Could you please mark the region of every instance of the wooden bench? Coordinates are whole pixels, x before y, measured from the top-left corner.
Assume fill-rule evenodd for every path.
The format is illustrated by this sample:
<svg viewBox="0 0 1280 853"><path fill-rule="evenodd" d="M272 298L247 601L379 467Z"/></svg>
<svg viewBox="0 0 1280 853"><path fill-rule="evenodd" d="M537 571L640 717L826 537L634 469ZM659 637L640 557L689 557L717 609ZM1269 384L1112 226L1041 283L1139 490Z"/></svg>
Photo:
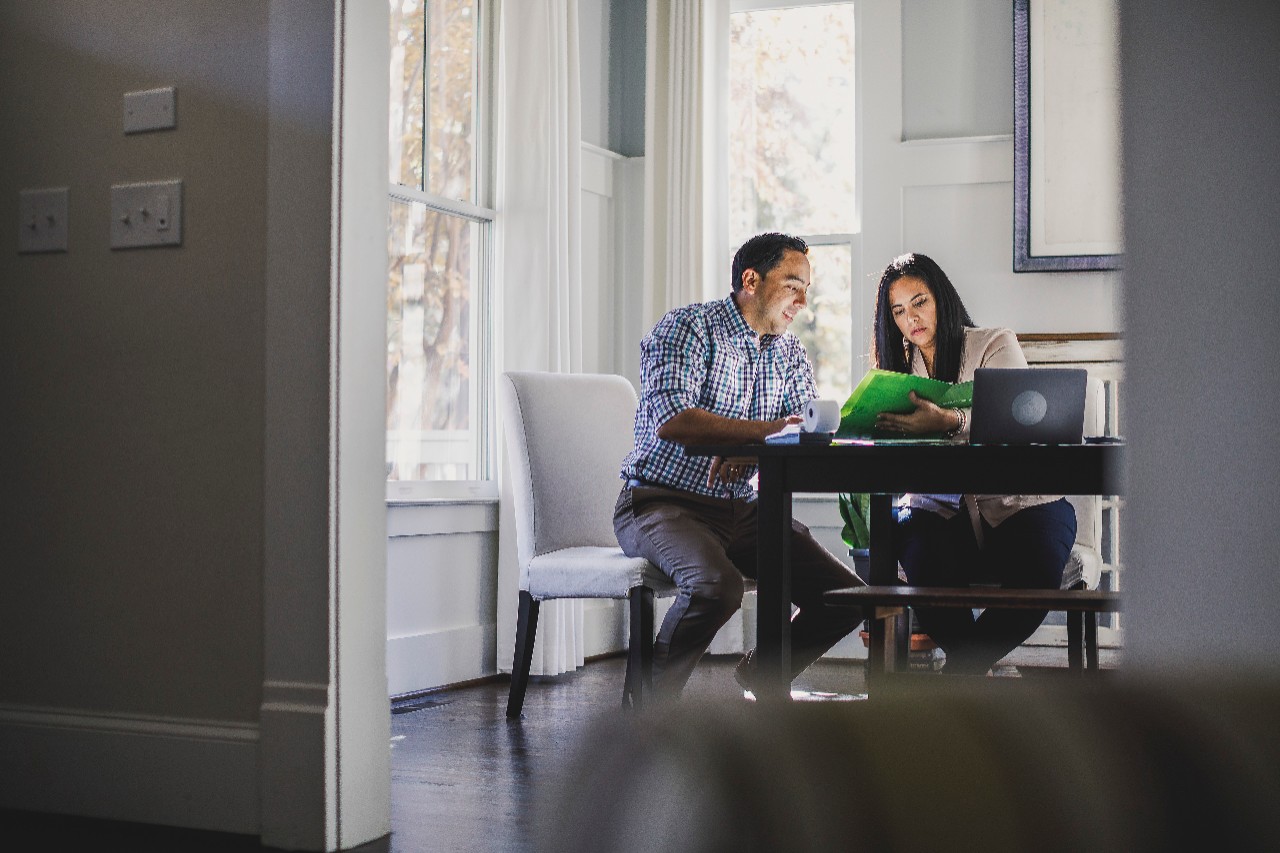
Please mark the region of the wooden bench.
<svg viewBox="0 0 1280 853"><path fill-rule="evenodd" d="M853 587L829 591L824 595L831 604L863 607L869 618L894 618L904 614L904 607L943 607L1029 609L1067 612L1068 616L1068 667L1074 671L1082 671L1082 644L1088 671L1098 670L1096 613L1117 612L1121 609L1120 595L1116 592L1086 589L1081 585L1068 589L1013 589L981 586L965 587L921 587L905 585Z"/></svg>

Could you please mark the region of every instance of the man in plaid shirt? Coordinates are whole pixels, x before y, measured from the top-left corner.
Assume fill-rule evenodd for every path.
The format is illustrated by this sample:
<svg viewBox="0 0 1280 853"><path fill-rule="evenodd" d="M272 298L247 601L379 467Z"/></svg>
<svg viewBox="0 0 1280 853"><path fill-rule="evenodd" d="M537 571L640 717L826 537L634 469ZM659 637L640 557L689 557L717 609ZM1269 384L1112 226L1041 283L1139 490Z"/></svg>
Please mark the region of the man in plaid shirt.
<svg viewBox="0 0 1280 853"><path fill-rule="evenodd" d="M641 395L635 421L635 447L622 464L624 484L615 509L615 530L624 553L649 560L671 577L679 592L660 628L655 645L654 680L657 692L677 696L716 633L741 606L745 577L756 577L757 505L751 479L755 472L754 459L686 457L684 445L720 443L761 443L767 435L799 420L805 403L817 396L811 364L800 340L786 329L805 304L811 273L804 240L770 232L751 238L736 252L732 268L732 293L722 300L687 306L667 313L641 343ZM799 609L792 621L792 677L804 669L863 621L859 609L826 607L821 597L826 590L863 584L854 572L817 542L805 526L793 520L792 557L792 599ZM755 675L752 652L747 653L735 672L740 685L749 690Z"/></svg>

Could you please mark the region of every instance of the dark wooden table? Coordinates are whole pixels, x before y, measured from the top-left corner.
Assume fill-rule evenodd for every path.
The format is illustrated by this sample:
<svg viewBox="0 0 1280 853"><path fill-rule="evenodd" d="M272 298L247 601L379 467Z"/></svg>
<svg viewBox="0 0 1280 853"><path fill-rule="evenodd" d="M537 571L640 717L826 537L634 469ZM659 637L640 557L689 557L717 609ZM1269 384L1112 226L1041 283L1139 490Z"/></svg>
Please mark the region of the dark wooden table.
<svg viewBox="0 0 1280 853"><path fill-rule="evenodd" d="M881 587L898 583L896 561L892 549L892 499L897 493L1123 495L1123 445L1119 443L1013 446L891 441L825 445L698 445L685 449L690 456L753 456L759 460L757 659L761 668L760 698L789 698L791 591L790 538L793 493L871 492L869 583ZM869 682L893 668L894 644L887 642L882 620L869 620Z"/></svg>

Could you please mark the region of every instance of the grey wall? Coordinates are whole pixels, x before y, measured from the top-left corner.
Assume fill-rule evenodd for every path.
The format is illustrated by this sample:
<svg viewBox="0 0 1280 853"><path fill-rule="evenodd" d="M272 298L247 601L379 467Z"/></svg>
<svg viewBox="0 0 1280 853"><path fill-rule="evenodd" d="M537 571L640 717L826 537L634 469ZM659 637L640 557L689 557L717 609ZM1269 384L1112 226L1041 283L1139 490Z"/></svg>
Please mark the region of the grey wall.
<svg viewBox="0 0 1280 853"><path fill-rule="evenodd" d="M1009 134L1013 133L1012 34L1012 7L1009 0L904 0L902 8L903 55L903 138L922 139Z"/></svg>
<svg viewBox="0 0 1280 853"><path fill-rule="evenodd" d="M389 831L385 649L385 513L383 476L385 299L366 284L385 274L387 7L296 0L227 4L211 1L54 3L0 5L0 194L14 202L20 188L69 187L71 249L55 255L18 255L13 214L0 255L0 552L6 584L0 603L0 801L7 806L261 835L273 850L352 847ZM108 244L112 182L183 179L183 245L113 252ZM177 88L177 129L132 136L122 134L123 93L159 86Z"/></svg>
<svg viewBox="0 0 1280 853"><path fill-rule="evenodd" d="M1274 519L1280 457L1275 447L1280 408L1274 354L1279 343L1280 295L1273 280L1280 265L1280 176L1275 143L1280 134L1280 14L1270 2L1235 3L1228 14L1212 4L1180 1L1121 3L1122 77L1126 220L1125 286L1131 481L1125 523L1129 618L1126 643L1135 668L1196 667L1280 671L1280 573L1275 569L1280 540Z"/></svg>
<svg viewBox="0 0 1280 853"><path fill-rule="evenodd" d="M642 156L644 152L644 112L646 3L642 0L578 0L580 45L583 141L628 156Z"/></svg>
<svg viewBox="0 0 1280 853"><path fill-rule="evenodd" d="M645 118L646 35L646 3L641 0L611 0L610 31L610 90L610 149L625 156L635 157L644 156Z"/></svg>
<svg viewBox="0 0 1280 853"><path fill-rule="evenodd" d="M610 43L609 38L611 0L578 0L582 119L582 140L601 148L609 148Z"/></svg>
<svg viewBox="0 0 1280 853"><path fill-rule="evenodd" d="M131 0L96 5L69 1L0 6L0 199L9 213L0 255L0 551L7 589L0 602L0 703L255 721L262 679L263 449L267 33L267 4L175 2L162 6ZM113 251L108 248L110 183L171 178L184 179L184 245L178 248ZM15 222L19 189L53 186L70 188L70 250L64 254L17 255ZM126 137L121 131L123 93L165 85L178 89L178 129Z"/></svg>

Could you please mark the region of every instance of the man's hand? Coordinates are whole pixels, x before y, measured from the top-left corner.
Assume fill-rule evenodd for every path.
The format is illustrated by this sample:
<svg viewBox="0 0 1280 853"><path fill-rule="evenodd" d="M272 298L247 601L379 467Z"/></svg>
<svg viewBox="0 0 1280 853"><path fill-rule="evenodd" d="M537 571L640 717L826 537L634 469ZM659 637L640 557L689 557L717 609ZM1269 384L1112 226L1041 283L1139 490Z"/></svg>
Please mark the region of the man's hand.
<svg viewBox="0 0 1280 853"><path fill-rule="evenodd" d="M954 411L942 408L918 395L915 391L911 391L909 397L915 408L913 412L905 414L882 413L877 416L876 427L882 430L910 434L943 433L957 428L959 424L959 417Z"/></svg>
<svg viewBox="0 0 1280 853"><path fill-rule="evenodd" d="M712 458L708 476L707 484L709 488L715 487L717 480L727 485L747 479L750 471L757 461L756 457L732 457L724 458L716 456Z"/></svg>

